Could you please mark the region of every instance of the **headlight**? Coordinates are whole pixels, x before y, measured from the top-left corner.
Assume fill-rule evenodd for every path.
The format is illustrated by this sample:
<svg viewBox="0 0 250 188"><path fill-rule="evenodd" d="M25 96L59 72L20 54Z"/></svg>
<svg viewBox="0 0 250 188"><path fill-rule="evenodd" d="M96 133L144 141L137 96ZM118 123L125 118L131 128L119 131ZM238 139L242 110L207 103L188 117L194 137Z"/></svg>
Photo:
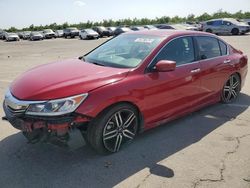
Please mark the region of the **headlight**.
<svg viewBox="0 0 250 188"><path fill-rule="evenodd" d="M87 93L85 94L79 95L61 99L53 100L52 100L45 102L30 104L26 112L27 115L48 116L54 116L67 114L72 112L75 111L78 106L85 100L88 95Z"/></svg>

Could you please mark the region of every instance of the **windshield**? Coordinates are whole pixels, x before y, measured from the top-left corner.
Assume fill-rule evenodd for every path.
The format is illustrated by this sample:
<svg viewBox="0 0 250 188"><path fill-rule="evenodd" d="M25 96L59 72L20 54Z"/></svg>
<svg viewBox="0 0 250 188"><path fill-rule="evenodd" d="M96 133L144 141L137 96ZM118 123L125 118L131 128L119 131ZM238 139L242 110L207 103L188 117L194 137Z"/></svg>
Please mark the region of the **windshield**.
<svg viewBox="0 0 250 188"><path fill-rule="evenodd" d="M54 32L50 29L48 29L44 30L45 33L49 33Z"/></svg>
<svg viewBox="0 0 250 188"><path fill-rule="evenodd" d="M69 28L70 31L76 31L78 29L76 28Z"/></svg>
<svg viewBox="0 0 250 188"><path fill-rule="evenodd" d="M129 35L121 35L107 42L88 54L88 55L83 58L88 62L101 65L106 66L121 68L132 68L138 66L143 59L147 57L150 53L164 38L164 37L134 34Z"/></svg>
<svg viewBox="0 0 250 188"><path fill-rule="evenodd" d="M35 35L42 35L38 32L33 32L30 34Z"/></svg>
<svg viewBox="0 0 250 188"><path fill-rule="evenodd" d="M101 30L106 31L107 29L106 28L101 26L101 27L98 28Z"/></svg>

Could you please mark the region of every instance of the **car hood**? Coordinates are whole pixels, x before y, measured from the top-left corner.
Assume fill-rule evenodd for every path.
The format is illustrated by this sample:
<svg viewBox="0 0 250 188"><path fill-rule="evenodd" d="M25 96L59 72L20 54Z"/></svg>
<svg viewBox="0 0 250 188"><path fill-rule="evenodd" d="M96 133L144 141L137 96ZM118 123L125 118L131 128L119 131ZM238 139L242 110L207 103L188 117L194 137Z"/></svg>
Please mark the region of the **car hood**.
<svg viewBox="0 0 250 188"><path fill-rule="evenodd" d="M240 23L235 24L239 26L244 26L245 27L250 26L248 24L243 22L238 22Z"/></svg>
<svg viewBox="0 0 250 188"><path fill-rule="evenodd" d="M10 90L13 95L20 100L45 100L62 98L89 92L105 85L113 83L125 78L130 69L123 69L108 67L101 66L82 61L78 59L72 59L70 60L62 61L39 66L30 70L26 72L22 75L17 78L10 86Z"/></svg>

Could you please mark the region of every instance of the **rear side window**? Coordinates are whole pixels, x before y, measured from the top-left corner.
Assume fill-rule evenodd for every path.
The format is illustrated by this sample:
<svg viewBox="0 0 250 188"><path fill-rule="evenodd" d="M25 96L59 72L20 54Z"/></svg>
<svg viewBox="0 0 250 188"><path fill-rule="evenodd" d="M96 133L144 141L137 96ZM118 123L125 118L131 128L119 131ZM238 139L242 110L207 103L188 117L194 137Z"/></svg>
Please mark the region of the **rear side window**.
<svg viewBox="0 0 250 188"><path fill-rule="evenodd" d="M212 37L206 37L200 36L202 37L195 37L197 42L198 48L198 53L199 59L207 59L217 57L221 55L219 43L217 39Z"/></svg>
<svg viewBox="0 0 250 188"><path fill-rule="evenodd" d="M221 51L221 55L227 55L227 45L223 42L219 40L220 49Z"/></svg>
<svg viewBox="0 0 250 188"><path fill-rule="evenodd" d="M186 64L194 61L195 57L194 54L194 50L192 37L183 37L175 39L167 44L160 52L157 56L154 61L154 64L161 60L169 60L176 61L176 64L179 65Z"/></svg>

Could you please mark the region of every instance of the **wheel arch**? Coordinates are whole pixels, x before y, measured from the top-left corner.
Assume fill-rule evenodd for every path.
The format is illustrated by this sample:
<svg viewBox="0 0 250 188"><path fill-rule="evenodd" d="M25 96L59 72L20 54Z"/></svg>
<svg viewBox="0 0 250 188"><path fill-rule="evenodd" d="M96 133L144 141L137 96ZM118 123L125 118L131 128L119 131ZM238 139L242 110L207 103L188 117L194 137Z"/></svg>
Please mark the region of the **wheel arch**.
<svg viewBox="0 0 250 188"><path fill-rule="evenodd" d="M240 80L240 84L243 84L242 83L242 78L240 73L238 72L234 72L236 73L232 73L238 75ZM241 91L242 86L242 85L241 85L240 89Z"/></svg>
<svg viewBox="0 0 250 188"><path fill-rule="evenodd" d="M123 100L125 101L120 101L110 104L103 109L103 110L98 113L96 117L97 117L103 114L104 113L108 112L107 111L115 106L122 104L127 104L133 106L136 110L138 114L139 121L138 124L139 124L138 133L142 133L144 130L144 117L141 111L140 110L139 106L134 103L130 101L127 101Z"/></svg>

